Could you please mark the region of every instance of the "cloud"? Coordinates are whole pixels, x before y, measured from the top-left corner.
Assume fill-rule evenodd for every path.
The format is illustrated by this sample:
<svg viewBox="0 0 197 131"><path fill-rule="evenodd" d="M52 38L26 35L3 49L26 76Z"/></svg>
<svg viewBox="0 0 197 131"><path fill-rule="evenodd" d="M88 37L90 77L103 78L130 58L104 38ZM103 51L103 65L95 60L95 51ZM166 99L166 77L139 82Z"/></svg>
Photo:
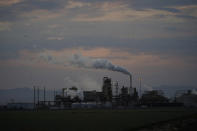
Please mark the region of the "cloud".
<svg viewBox="0 0 197 131"><path fill-rule="evenodd" d="M62 8L64 8L64 6L67 1L57 0L58 1L48 0L1 0L2 5L0 11L0 21L13 21L11 22L22 21L20 20L24 21L24 19L21 15L30 13L28 18L30 18L31 17L31 13L37 10L39 11L42 10L46 10L51 12L59 10ZM4 6L6 5L11 5L9 6ZM32 17L36 17L37 16L32 16ZM39 16L39 13L38 14Z"/></svg>
<svg viewBox="0 0 197 131"><path fill-rule="evenodd" d="M57 24L53 24L48 26L49 28L54 29L59 27L61 26Z"/></svg>
<svg viewBox="0 0 197 131"><path fill-rule="evenodd" d="M91 6L88 8L90 8L96 12L94 16L90 13L81 13L77 15L72 18L73 21L82 22L97 22L116 21L127 21L140 20L144 20L148 18L154 19L158 19L158 16L164 16L159 18L163 20L165 20L166 19L170 21L170 19L174 18L174 21L177 22L181 20L177 17L175 17L184 13L183 9L188 9L188 7L191 10L192 14L196 14L195 10L197 6L193 5L181 6L170 7L170 6L159 8L147 8L141 9L139 10L128 5L130 4L127 4L129 3L117 1L119 2L109 2L91 3ZM192 11L191 9L192 7L193 9Z"/></svg>
<svg viewBox="0 0 197 131"><path fill-rule="evenodd" d="M0 2L0 6L10 6L14 4L20 3L21 2L25 0L1 0Z"/></svg>
<svg viewBox="0 0 197 131"><path fill-rule="evenodd" d="M70 9L77 8L87 7L91 5L91 3L86 2L74 1L70 1L72 0L68 1L68 4L67 2L66 8Z"/></svg>
<svg viewBox="0 0 197 131"><path fill-rule="evenodd" d="M147 68L151 68L155 67L166 68L170 67L171 68L177 68L178 64L180 69L189 68L193 68L197 65L197 61L194 61L196 57L187 56L189 57L183 56L179 56L151 54L141 53L136 54L122 49L112 48L93 48L89 49L81 48L69 48L71 49L57 50L59 51L53 50L32 51L26 50L20 51L20 54L18 58L6 60L2 60L0 63L3 64L14 65L39 66L43 67L44 66L48 67L63 68L68 68L73 67L71 65L73 61L76 66L74 67L78 66L79 62L83 62L81 63L86 66L91 67L92 63L96 62L98 62L93 60L102 59L107 59L116 65L120 65L124 67L128 67L133 68L133 69L146 67ZM79 54L79 53L83 55L82 60L83 61L76 60L71 59L73 54ZM103 61L101 61L105 63L107 62Z"/></svg>
<svg viewBox="0 0 197 131"><path fill-rule="evenodd" d="M33 12L37 10L47 10L54 13L56 12L60 15L61 13L61 16L65 16L66 12L69 17L73 15L72 19L75 20L81 21L85 21L85 18L89 19L86 21L104 21L105 18L108 21L117 21L121 19L125 20L126 19L132 20L136 18L137 16L141 18L148 15L154 11L154 14L156 10L163 14L164 13L178 13L178 10L174 8L175 9L171 8L168 7L183 6L196 6L197 2L192 0L168 0L162 1L152 0L148 1L144 0L139 0L141 1L135 0L116 1L106 0L107 1L99 0L94 1L88 0L59 0L55 1L51 0L25 0L27 1L21 0L1 0L0 3L3 7L1 10L0 9L1 16L1 20L5 19L7 20L11 18L9 17L12 17L12 21L15 20L21 19L20 15L24 13ZM11 7L4 7L7 5L14 5ZM31 16L34 17L36 16Z"/></svg>
<svg viewBox="0 0 197 131"><path fill-rule="evenodd" d="M172 6L180 6L187 5L185 6L190 5L197 5L197 1L195 0L167 0L163 1L153 0L146 1L148 0L126 0L125 2L132 8L134 8L138 10L145 9L161 9L165 10L165 7Z"/></svg>
<svg viewBox="0 0 197 131"><path fill-rule="evenodd" d="M63 40L65 38L63 37L58 36L56 37L49 37L46 39L51 40Z"/></svg>
<svg viewBox="0 0 197 131"><path fill-rule="evenodd" d="M196 71L195 70L197 65L196 56L191 57L170 55L167 52L164 56L160 54L148 53L133 53L132 51L121 48L84 48L67 48L60 50L48 50L36 51L26 50L20 51L19 57L5 60L0 60L0 67L4 67L2 69L9 67L31 67L33 70L42 69L58 70L65 71L65 70L74 71L77 75L79 71L88 72L92 72L92 74L97 76L100 73L104 73L100 77L104 75L114 73L110 72L90 69L90 70L79 68L67 66L63 65L69 65L68 61L72 54L80 53L84 56L86 56L90 58L94 58L98 59L99 58L106 59L110 60L113 64L120 65L126 68L131 72L134 73L134 81L136 82L137 77L136 73L141 72L143 73L143 84L149 85L151 87L153 83L160 83L167 84L176 83L180 84L182 82L184 83L185 81L195 83L194 79L196 75ZM40 59L43 55L47 60ZM72 73L68 73L64 75L72 75ZM121 74L115 74L120 77ZM147 86L146 87L147 89L151 89ZM86 80L83 80L85 84ZM76 81L80 82L81 80ZM49 61L53 60L53 62ZM87 76L89 75L87 72ZM88 85L91 86L92 84ZM123 78L118 78L121 79ZM75 80L77 79L72 79Z"/></svg>
<svg viewBox="0 0 197 131"><path fill-rule="evenodd" d="M179 15L190 16L197 18L197 5L190 5L186 6L187 5L183 6L176 6L171 8L174 8L180 11Z"/></svg>
<svg viewBox="0 0 197 131"><path fill-rule="evenodd" d="M0 22L0 31L7 31L11 30L12 23L8 22Z"/></svg>
<svg viewBox="0 0 197 131"><path fill-rule="evenodd" d="M197 10L197 0L191 0L131 0L80 0L27 0L21 1L13 0L1 1L0 16L0 63L2 73L7 67L20 67L23 72L23 67L32 67L32 72L37 69L45 68L57 70L62 68L61 72L74 69L70 67L62 67L60 63L54 64L38 59L40 55L51 56L47 59L57 59L57 62L65 63L67 58L72 54L80 53L84 56L93 59L108 59L114 64L120 65L127 68L132 72L144 72L149 82L144 82L145 84L154 83L168 83L169 81L177 83L181 83L186 81L195 83L197 62L196 58L197 54L197 28L196 24ZM93 70L85 70L85 72L93 72ZM14 74L10 69L10 75ZM79 69L77 69L76 74L78 74ZM1 73L3 79L5 75ZM97 71L95 74L103 71ZM69 75L72 73L64 73Z"/></svg>
<svg viewBox="0 0 197 131"><path fill-rule="evenodd" d="M37 1L27 1L14 5L10 8L6 7L7 11L14 13L13 17L6 13L1 13L1 15L11 18L17 16L18 21L13 21L12 25L9 21L0 23L1 36L0 34L1 42L1 49L0 57L10 56L7 54L14 54L12 56L17 56L16 54L22 50L35 50L33 45L37 45L37 50L45 49L58 51L67 48L85 47L96 48L119 48L128 52L136 53L144 53L158 55L189 55L196 56L196 32L197 34L195 20L188 20L188 16L196 17L196 4L192 5L187 2L179 2L175 3L174 1L160 2L156 2L155 0L139 2L134 0L130 2L126 1L93 1L87 0L83 1L68 1L64 2L60 0L56 1L53 7L52 3L55 1L45 0ZM104 57L103 53L110 53L104 49L100 55L97 49L91 52L94 56L92 57ZM145 8L136 8L131 4L141 6ZM110 58L118 58L111 55L106 57ZM119 58L127 58L127 56L119 56ZM4 10L6 8L1 8L0 11ZM29 26L26 26L28 22ZM95 55L93 52L96 51Z"/></svg>
<svg viewBox="0 0 197 131"><path fill-rule="evenodd" d="M30 12L24 12L20 14L20 17L24 19L27 19L29 21L40 21L52 19L56 19L57 17L61 16L61 14L56 12L51 11L44 9L40 9L38 10L34 10Z"/></svg>
<svg viewBox="0 0 197 131"><path fill-rule="evenodd" d="M73 18L71 19L74 21L81 22L79 21L86 22L96 22L101 21L99 22L106 21L129 21L138 19L142 18L149 17L159 14L170 14L170 12L164 11L155 10L151 9L141 10L137 10L127 7L129 6L125 3L115 2L104 2L99 4L93 5L96 7L95 9L98 15L94 16L96 15L84 14L80 14Z"/></svg>

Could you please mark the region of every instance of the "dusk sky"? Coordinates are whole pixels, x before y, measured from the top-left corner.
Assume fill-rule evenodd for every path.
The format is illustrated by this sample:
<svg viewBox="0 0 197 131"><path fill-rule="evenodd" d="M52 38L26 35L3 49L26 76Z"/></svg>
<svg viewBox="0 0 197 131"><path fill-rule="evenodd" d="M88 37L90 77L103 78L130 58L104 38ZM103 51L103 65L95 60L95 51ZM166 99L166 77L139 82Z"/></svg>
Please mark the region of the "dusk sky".
<svg viewBox="0 0 197 131"><path fill-rule="evenodd" d="M86 59L105 59L128 70L133 76L133 86L138 87L138 79L140 74L142 78L142 85L144 89L150 89L154 86L166 85L179 86L192 86L197 87L197 0L0 0L0 89L6 89L24 87L31 87L35 85L45 86L49 89L60 89L64 87L73 85L89 89L101 89L103 75L111 77L113 81L119 81L120 85L124 85L128 86L129 82L128 76L121 73L99 69L92 69L82 68L69 64L72 57L76 54Z"/></svg>

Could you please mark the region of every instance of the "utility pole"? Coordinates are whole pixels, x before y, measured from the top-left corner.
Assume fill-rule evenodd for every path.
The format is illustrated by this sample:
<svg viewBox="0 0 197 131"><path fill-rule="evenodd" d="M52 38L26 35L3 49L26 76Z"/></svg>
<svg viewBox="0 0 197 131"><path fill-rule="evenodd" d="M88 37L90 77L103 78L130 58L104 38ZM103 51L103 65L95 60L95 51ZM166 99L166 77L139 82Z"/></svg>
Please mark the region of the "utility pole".
<svg viewBox="0 0 197 131"><path fill-rule="evenodd" d="M38 86L37 91L38 103L39 106L39 88Z"/></svg>
<svg viewBox="0 0 197 131"><path fill-rule="evenodd" d="M33 86L34 94L34 110L36 107L36 91L35 86Z"/></svg>
<svg viewBox="0 0 197 131"><path fill-rule="evenodd" d="M115 87L116 91L116 96L118 96L118 95L119 91L118 93L119 88L118 90L119 86L118 88L118 82L116 82L115 85L116 89Z"/></svg>
<svg viewBox="0 0 197 131"><path fill-rule="evenodd" d="M140 75L139 80L139 95L141 98L141 81L142 79Z"/></svg>
<svg viewBox="0 0 197 131"><path fill-rule="evenodd" d="M56 92L54 87L54 99L55 101Z"/></svg>
<svg viewBox="0 0 197 131"><path fill-rule="evenodd" d="M45 104L45 86L44 88L44 106Z"/></svg>

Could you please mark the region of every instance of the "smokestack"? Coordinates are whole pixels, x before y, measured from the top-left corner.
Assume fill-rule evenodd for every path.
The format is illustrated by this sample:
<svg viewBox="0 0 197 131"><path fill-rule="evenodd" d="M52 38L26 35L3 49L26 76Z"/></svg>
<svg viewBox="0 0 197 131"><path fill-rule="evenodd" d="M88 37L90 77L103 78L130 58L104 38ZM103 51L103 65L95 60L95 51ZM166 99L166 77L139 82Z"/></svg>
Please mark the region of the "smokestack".
<svg viewBox="0 0 197 131"><path fill-rule="evenodd" d="M132 88L132 75L131 74L129 75L130 81L130 88Z"/></svg>
<svg viewBox="0 0 197 131"><path fill-rule="evenodd" d="M118 81L117 83L116 81L115 85L116 89L115 87L116 91L116 93L115 91L117 97L119 93Z"/></svg>
<svg viewBox="0 0 197 131"><path fill-rule="evenodd" d="M130 84L129 93L131 96L132 90L132 76L133 75L129 74Z"/></svg>

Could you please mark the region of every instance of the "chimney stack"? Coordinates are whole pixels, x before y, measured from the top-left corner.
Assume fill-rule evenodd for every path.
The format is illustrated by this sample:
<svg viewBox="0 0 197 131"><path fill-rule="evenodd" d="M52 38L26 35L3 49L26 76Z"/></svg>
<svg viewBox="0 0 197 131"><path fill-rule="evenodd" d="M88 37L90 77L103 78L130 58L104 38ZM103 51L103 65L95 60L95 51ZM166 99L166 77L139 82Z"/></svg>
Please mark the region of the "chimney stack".
<svg viewBox="0 0 197 131"><path fill-rule="evenodd" d="M130 86L129 89L130 87L129 92L130 96L133 92L132 87L132 75L130 73L129 77L130 81Z"/></svg>
<svg viewBox="0 0 197 131"><path fill-rule="evenodd" d="M132 88L132 75L131 74L129 75L130 79L130 88Z"/></svg>

